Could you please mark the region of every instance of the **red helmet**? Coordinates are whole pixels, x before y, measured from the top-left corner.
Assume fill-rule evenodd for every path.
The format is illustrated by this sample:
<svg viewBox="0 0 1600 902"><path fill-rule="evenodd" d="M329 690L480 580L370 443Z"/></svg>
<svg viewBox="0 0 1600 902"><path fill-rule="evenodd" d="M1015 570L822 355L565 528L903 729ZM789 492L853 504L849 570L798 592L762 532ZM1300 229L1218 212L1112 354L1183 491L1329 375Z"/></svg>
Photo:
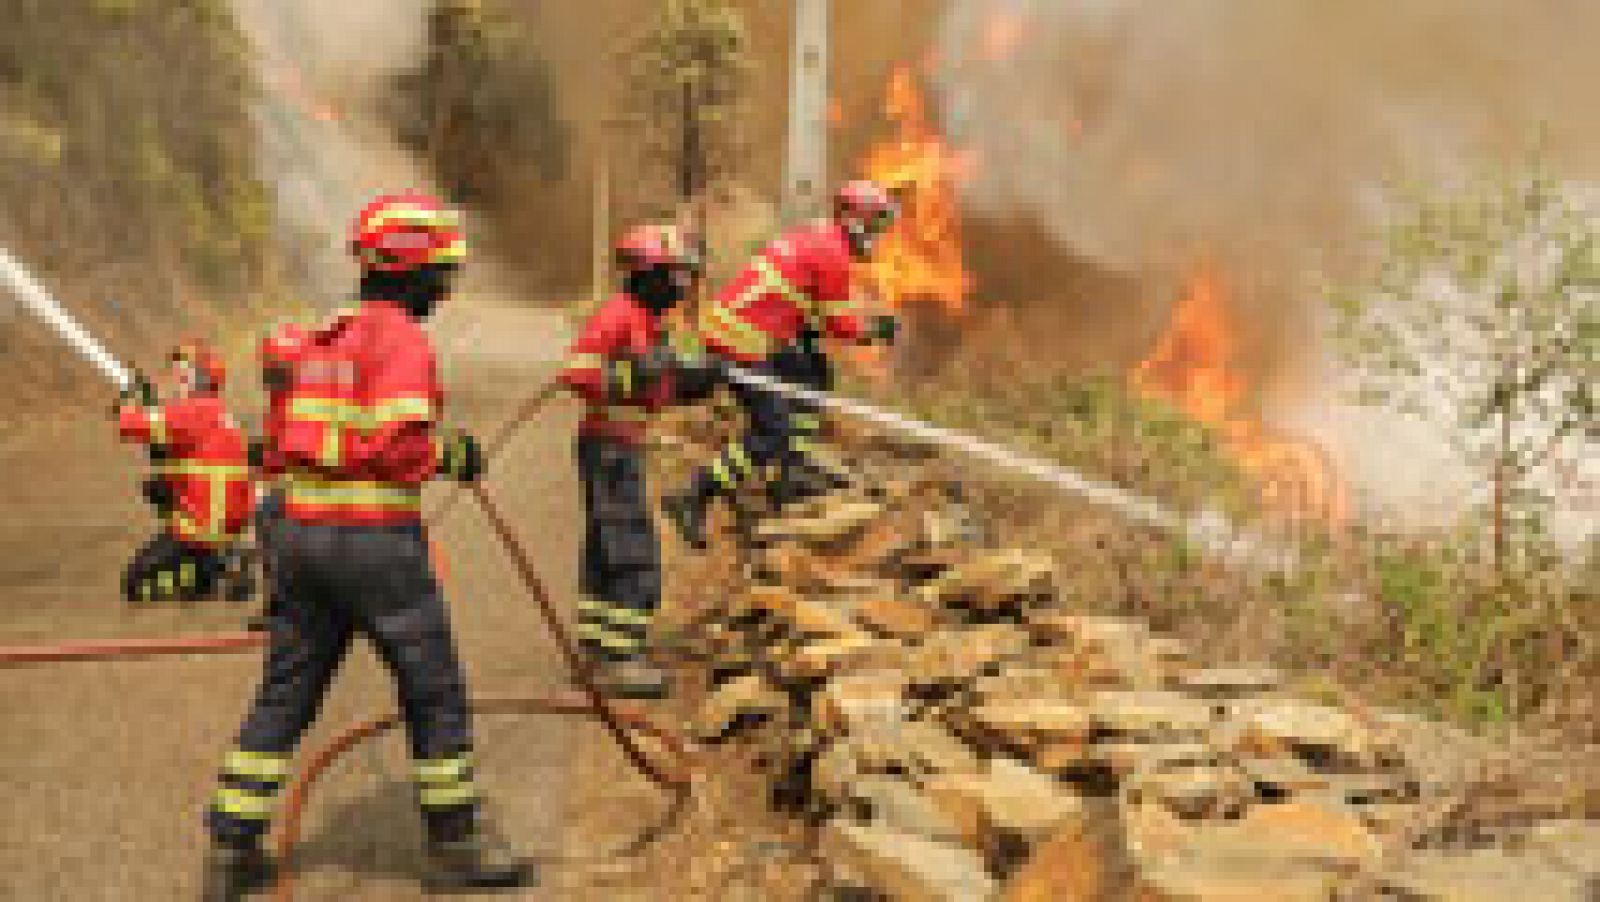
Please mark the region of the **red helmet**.
<svg viewBox="0 0 1600 902"><path fill-rule="evenodd" d="M297 324L287 323L277 327L262 340L259 347L259 355L263 368L279 367L287 365L293 362L306 338L306 330Z"/></svg>
<svg viewBox="0 0 1600 902"><path fill-rule="evenodd" d="M202 391L219 392L224 387L226 380L226 367L220 356L202 340L195 338L189 338L178 344L170 354L171 361L175 364L185 364L192 369L196 376L197 387Z"/></svg>
<svg viewBox="0 0 1600 902"><path fill-rule="evenodd" d="M366 269L400 273L425 266L455 263L464 258L466 249L465 239L457 213L432 196L419 193L405 193L379 197L367 205L358 215L353 231L351 248Z"/></svg>
<svg viewBox="0 0 1600 902"><path fill-rule="evenodd" d="M898 205L886 189L874 181L866 180L853 180L845 183L836 191L833 202L835 219L845 223L858 222L876 232L884 231L899 213Z"/></svg>
<svg viewBox="0 0 1600 902"><path fill-rule="evenodd" d="M672 225L651 224L632 227L616 243L615 250L618 267L625 272L639 272L659 267L697 272L700 264L698 255L681 229Z"/></svg>

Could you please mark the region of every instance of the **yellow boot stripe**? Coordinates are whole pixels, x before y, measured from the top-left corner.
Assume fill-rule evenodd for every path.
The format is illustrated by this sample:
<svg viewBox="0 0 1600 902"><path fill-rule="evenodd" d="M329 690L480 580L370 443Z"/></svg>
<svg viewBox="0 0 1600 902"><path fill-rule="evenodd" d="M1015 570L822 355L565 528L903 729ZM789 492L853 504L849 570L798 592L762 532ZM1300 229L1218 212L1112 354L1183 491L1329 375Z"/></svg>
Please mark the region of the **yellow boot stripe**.
<svg viewBox="0 0 1600 902"><path fill-rule="evenodd" d="M236 750L229 753L224 763L224 770L228 775L271 781L280 781L288 774L290 767L290 758L284 755Z"/></svg>
<svg viewBox="0 0 1600 902"><path fill-rule="evenodd" d="M420 805L430 808L459 806L476 801L477 793L475 786L470 782L463 782L445 786L430 786L419 790Z"/></svg>
<svg viewBox="0 0 1600 902"><path fill-rule="evenodd" d="M248 820L265 820L271 817L275 799L271 796L232 787L223 787L218 789L214 802L216 810L235 817Z"/></svg>
<svg viewBox="0 0 1600 902"><path fill-rule="evenodd" d="M413 767L417 782L431 784L449 784L459 782L466 778L471 768L471 760L467 755L416 762Z"/></svg>

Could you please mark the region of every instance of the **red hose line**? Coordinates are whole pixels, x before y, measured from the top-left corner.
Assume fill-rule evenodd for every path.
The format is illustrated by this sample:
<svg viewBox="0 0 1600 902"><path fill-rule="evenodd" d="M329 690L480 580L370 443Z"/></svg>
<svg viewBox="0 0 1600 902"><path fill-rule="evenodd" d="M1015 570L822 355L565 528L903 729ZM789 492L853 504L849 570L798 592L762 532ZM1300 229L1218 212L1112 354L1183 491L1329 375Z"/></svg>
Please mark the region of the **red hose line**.
<svg viewBox="0 0 1600 902"><path fill-rule="evenodd" d="M128 639L76 641L66 643L0 647L0 668L50 663L138 659L164 656L238 653L256 650L267 643L265 632L241 631L236 632Z"/></svg>
<svg viewBox="0 0 1600 902"><path fill-rule="evenodd" d="M301 768L295 781L287 788L278 827L276 850L279 870L273 898L279 902L294 902L295 875L290 863L292 855L299 842L303 814L314 787L336 760L363 742L383 735L401 724L400 716L391 714L352 725L314 752ZM596 714L591 701L580 696L516 695L476 699L472 705L474 711L513 709L529 710L555 714L584 716ZM687 776L689 752L678 738L635 711L623 711L612 708L609 713L620 722L660 741L686 775L672 786L674 790L670 812L680 812L692 785Z"/></svg>

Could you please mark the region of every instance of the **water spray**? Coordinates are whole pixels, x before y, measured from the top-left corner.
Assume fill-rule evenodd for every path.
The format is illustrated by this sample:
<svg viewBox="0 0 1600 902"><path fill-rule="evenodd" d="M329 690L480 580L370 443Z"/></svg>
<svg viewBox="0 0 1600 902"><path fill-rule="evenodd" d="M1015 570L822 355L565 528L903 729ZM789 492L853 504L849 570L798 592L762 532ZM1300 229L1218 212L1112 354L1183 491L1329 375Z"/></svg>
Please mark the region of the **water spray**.
<svg viewBox="0 0 1600 902"><path fill-rule="evenodd" d="M1179 535L1212 554L1237 563L1269 571L1280 571L1294 567L1294 551L1242 533L1220 513L1208 512L1187 517L1112 484L1090 479L1082 474L965 433L937 426L852 399L801 387L732 365L723 368L729 379L755 389L771 392L865 421L907 437L960 452L1069 493L1165 533Z"/></svg>
<svg viewBox="0 0 1600 902"><path fill-rule="evenodd" d="M127 389L134 381L134 374L92 336L6 249L0 247L0 278L25 307L37 316L85 360L120 389Z"/></svg>

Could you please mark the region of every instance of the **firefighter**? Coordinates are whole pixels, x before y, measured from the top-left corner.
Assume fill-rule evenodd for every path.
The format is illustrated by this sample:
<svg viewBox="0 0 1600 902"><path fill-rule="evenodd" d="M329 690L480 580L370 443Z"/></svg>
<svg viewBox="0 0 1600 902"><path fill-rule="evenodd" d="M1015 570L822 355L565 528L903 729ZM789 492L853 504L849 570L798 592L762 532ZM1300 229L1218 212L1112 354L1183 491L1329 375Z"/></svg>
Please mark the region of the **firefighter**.
<svg viewBox="0 0 1600 902"><path fill-rule="evenodd" d="M483 818L475 782L468 700L441 592L430 564L421 516L421 486L435 475L470 483L482 475L482 454L468 434L439 430L442 399L433 350L421 324L447 296L466 245L455 213L425 194L400 194L375 199L358 216L351 245L362 266L358 305L305 334L285 375L281 416L269 418L264 458L281 471L285 513L273 530L268 654L260 687L222 772L206 821L214 843L205 868L206 899L234 900L267 884L273 865L260 846L297 742L312 720L356 633L365 634L392 675L407 728L415 786L426 830L429 886L443 891L529 886L535 878L530 864L513 853Z"/></svg>
<svg viewBox="0 0 1600 902"><path fill-rule="evenodd" d="M578 628L581 644L595 667L596 682L605 692L622 697L660 697L666 690L664 675L644 658L643 648L662 590L658 541L647 499L643 445L650 416L674 400L688 400L710 391L707 375L670 352L663 317L684 298L698 273L698 262L683 233L673 226L647 225L628 230L614 249L623 287L586 322L559 378L564 385L587 402L588 412L579 429L576 452L586 511L586 530L581 567L582 594Z"/></svg>
<svg viewBox="0 0 1600 902"><path fill-rule="evenodd" d="M145 497L163 517L164 529L136 553L124 575L123 590L128 602L187 601L210 596L230 570L229 565L249 520L253 499L245 438L218 397L225 380L225 368L216 354L199 341L185 341L172 351L164 389L169 398L159 404L154 388L140 377L121 399L116 413L122 439L148 446L155 473L144 484ZM240 583L231 594L235 599L246 585Z"/></svg>
<svg viewBox="0 0 1600 902"><path fill-rule="evenodd" d="M898 211L895 202L883 188L870 181L851 181L836 191L831 217L796 227L762 249L706 307L699 327L704 343L714 354L755 373L812 390L828 390L832 384L832 367L820 344L826 338L861 343L891 343L899 322L891 315L864 316L858 308L852 271L854 263L869 258L879 237L890 227ZM727 496L771 466L779 472L767 489L776 506L793 501L829 485L829 477L809 459L823 424L819 409L809 403L736 382L731 387L748 420L744 438L727 446L713 463L697 472L687 492L665 499L664 510L688 543L702 550L706 544L706 517L710 503Z"/></svg>

